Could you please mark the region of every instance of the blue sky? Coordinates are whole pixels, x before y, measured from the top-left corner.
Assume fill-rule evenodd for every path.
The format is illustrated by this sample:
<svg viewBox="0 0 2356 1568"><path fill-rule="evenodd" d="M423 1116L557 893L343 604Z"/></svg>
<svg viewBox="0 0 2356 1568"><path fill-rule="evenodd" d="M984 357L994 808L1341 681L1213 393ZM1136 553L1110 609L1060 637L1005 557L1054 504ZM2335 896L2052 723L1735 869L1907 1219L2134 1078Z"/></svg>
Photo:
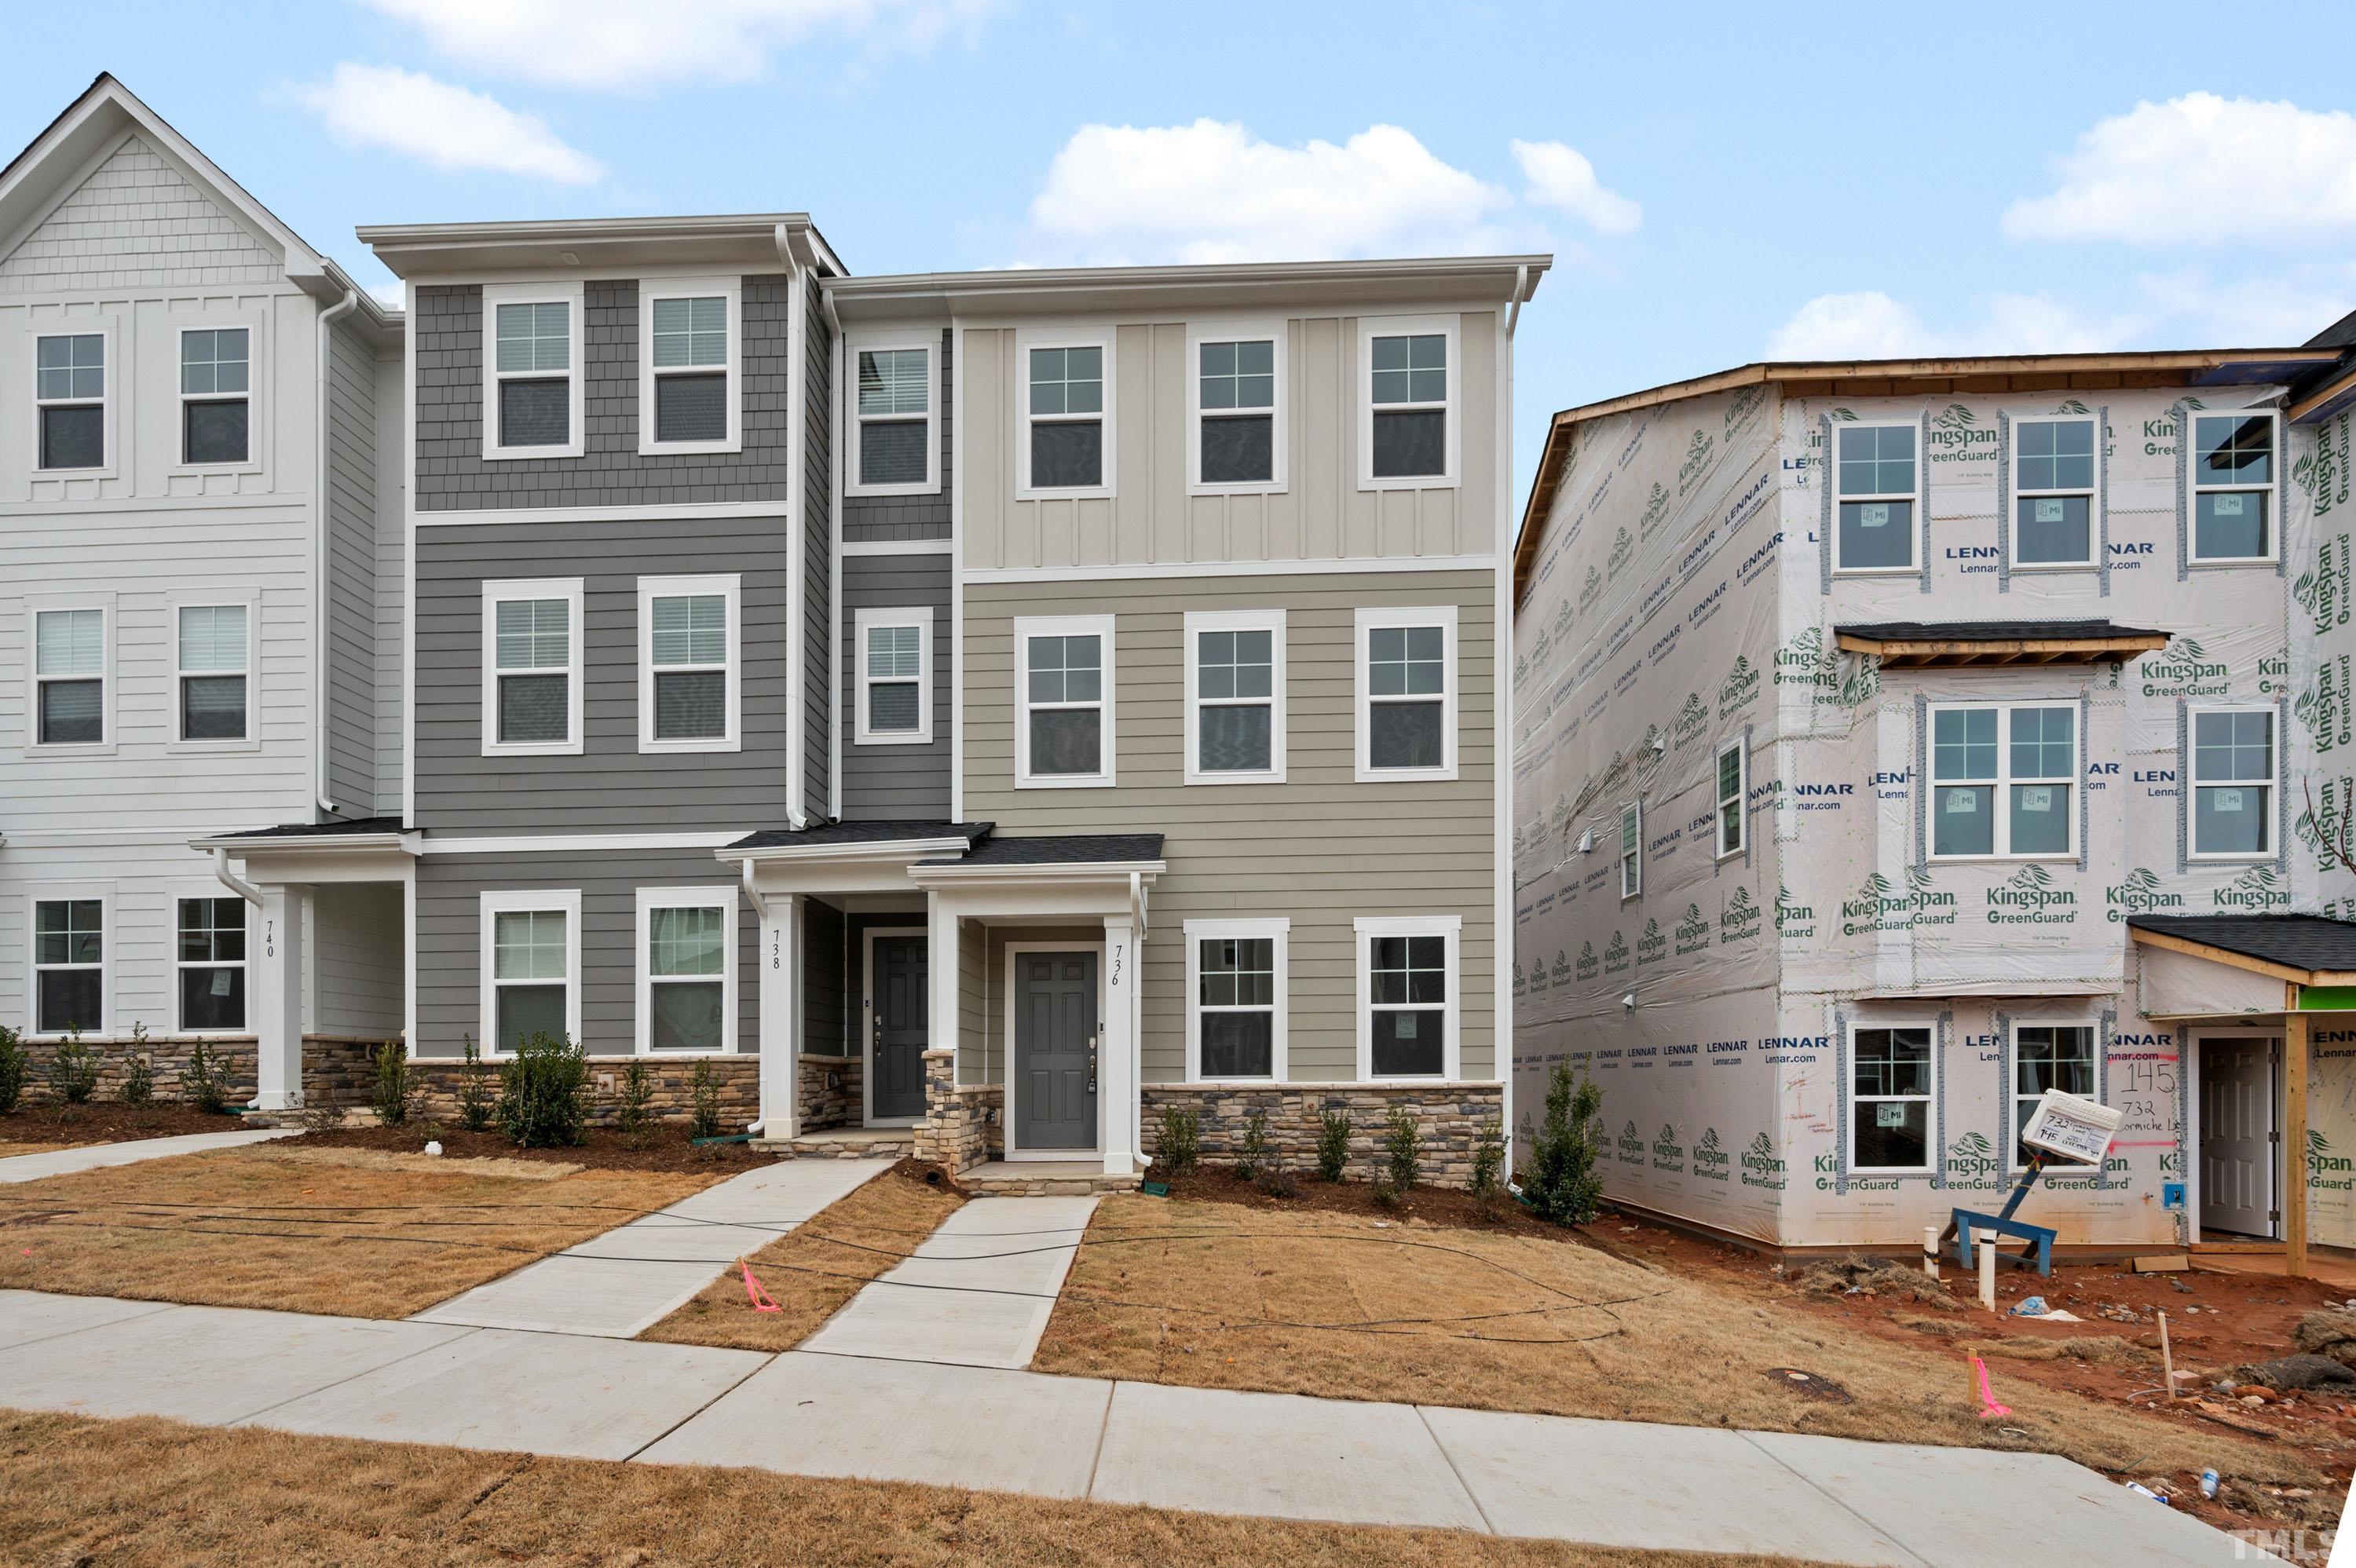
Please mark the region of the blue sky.
<svg viewBox="0 0 2356 1568"><path fill-rule="evenodd" d="M2356 7L2276 8L2257 27L2220 4L1976 7L1283 4L1087 6L1021 0L391 0L252 8L233 28L201 8L126 0L102 6L15 8L0 65L0 143L22 146L101 69L111 69L307 238L372 285L390 282L350 236L359 222L806 208L859 272L1071 262L1551 250L1559 257L1519 332L1517 464L1526 480L1550 410L1762 357L2265 344L2303 338L2356 304L2356 121L2346 72Z"/></svg>

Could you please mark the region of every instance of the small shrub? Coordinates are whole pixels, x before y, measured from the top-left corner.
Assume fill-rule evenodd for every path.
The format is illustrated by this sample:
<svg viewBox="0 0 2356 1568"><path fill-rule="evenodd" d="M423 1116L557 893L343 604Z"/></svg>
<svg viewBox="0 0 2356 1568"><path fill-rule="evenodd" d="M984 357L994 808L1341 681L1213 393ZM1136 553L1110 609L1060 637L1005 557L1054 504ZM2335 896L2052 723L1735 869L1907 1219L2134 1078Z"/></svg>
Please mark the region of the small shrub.
<svg viewBox="0 0 2356 1568"><path fill-rule="evenodd" d="M29 1067L29 1061L18 1031L5 1025L0 1025L0 1113L14 1111L20 1101Z"/></svg>
<svg viewBox="0 0 2356 1568"><path fill-rule="evenodd" d="M120 1094L121 1103L134 1106L145 1106L154 1100L154 1071L152 1060L146 1049L146 1031L144 1022L134 1021L132 1030L132 1040Z"/></svg>
<svg viewBox="0 0 2356 1568"><path fill-rule="evenodd" d="M341 1129L345 1124L345 1108L341 1102L340 1093L332 1080L321 1082L316 1090L305 1093L297 1118L305 1129L315 1132L330 1132Z"/></svg>
<svg viewBox="0 0 2356 1568"><path fill-rule="evenodd" d="M1353 1121L1345 1110L1328 1109L1322 1114L1317 1143L1317 1162L1321 1179L1337 1184L1344 1179L1348 1159L1350 1141L1354 1131Z"/></svg>
<svg viewBox="0 0 2356 1568"><path fill-rule="evenodd" d="M1237 1169L1239 1176L1246 1180L1253 1180L1258 1176L1267 1160L1268 1117L1263 1110L1254 1109L1248 1117L1237 1160Z"/></svg>
<svg viewBox="0 0 2356 1568"><path fill-rule="evenodd" d="M1472 1155L1471 1176L1471 1190L1476 1198L1487 1200L1498 1192L1503 1164L1504 1148L1499 1121L1493 1119L1483 1124L1478 1135Z"/></svg>
<svg viewBox="0 0 2356 1568"><path fill-rule="evenodd" d="M410 1061L403 1042L395 1040L380 1043L375 1053L375 1077L370 1105L380 1125L390 1127L402 1125L410 1119L415 1096L422 1086L419 1072Z"/></svg>
<svg viewBox="0 0 2356 1568"><path fill-rule="evenodd" d="M1198 1162L1200 1150L1200 1122L1196 1112L1173 1105L1164 1105L1161 1112L1155 1160L1164 1166L1167 1176L1175 1176L1193 1169Z"/></svg>
<svg viewBox="0 0 2356 1568"><path fill-rule="evenodd" d="M1543 1123L1534 1131L1526 1130L1531 1156L1523 1184L1523 1194L1537 1215L1559 1225L1591 1222L1600 1208L1602 1183L1594 1168L1601 1149L1601 1092L1591 1080L1576 1077L1569 1062L1557 1064L1550 1077Z"/></svg>
<svg viewBox="0 0 2356 1568"><path fill-rule="evenodd" d="M701 1139L721 1136L722 1129L718 1080L709 1059L698 1059L691 1077L691 1137Z"/></svg>
<svg viewBox="0 0 2356 1568"><path fill-rule="evenodd" d="M1415 1115L1403 1105L1394 1104L1388 1109L1384 1137L1385 1163L1382 1183L1402 1197L1416 1184L1420 1170L1421 1130Z"/></svg>
<svg viewBox="0 0 2356 1568"><path fill-rule="evenodd" d="M49 1075L51 1092L59 1104L69 1105L87 1104L94 1094L99 1076L99 1063L96 1054L82 1042L77 1030L58 1046L52 1060Z"/></svg>
<svg viewBox="0 0 2356 1568"><path fill-rule="evenodd" d="M623 1071L616 1106L616 1123L620 1131L632 1147L644 1147L652 1119L650 1106L654 1092L654 1081L645 1059L634 1057Z"/></svg>
<svg viewBox="0 0 2356 1568"><path fill-rule="evenodd" d="M219 1115L226 1111L229 1090L227 1063L204 1040L198 1040L193 1047L181 1078L188 1098L198 1111Z"/></svg>
<svg viewBox="0 0 2356 1568"><path fill-rule="evenodd" d="M1259 1191L1269 1197L1283 1200L1298 1198L1300 1190L1299 1183L1290 1172L1277 1164L1271 1164L1260 1171L1255 1184Z"/></svg>
<svg viewBox="0 0 2356 1568"><path fill-rule="evenodd" d="M497 1100L491 1083L491 1073L469 1031L464 1037L464 1056L457 1095L457 1108L462 1125L470 1132L483 1132L491 1125L497 1112Z"/></svg>
<svg viewBox="0 0 2356 1568"><path fill-rule="evenodd" d="M516 1144L528 1147L576 1146L584 1141L591 1091L584 1049L564 1037L538 1032L519 1040L515 1056L499 1066L500 1093L495 1115L503 1131Z"/></svg>

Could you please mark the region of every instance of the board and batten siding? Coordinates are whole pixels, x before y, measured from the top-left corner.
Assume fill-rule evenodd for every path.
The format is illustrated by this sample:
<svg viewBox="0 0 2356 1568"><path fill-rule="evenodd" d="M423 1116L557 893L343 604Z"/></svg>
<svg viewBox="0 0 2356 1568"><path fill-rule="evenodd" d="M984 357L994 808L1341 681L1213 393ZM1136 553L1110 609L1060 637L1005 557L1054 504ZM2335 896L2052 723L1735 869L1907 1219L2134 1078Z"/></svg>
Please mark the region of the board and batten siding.
<svg viewBox="0 0 2356 1568"><path fill-rule="evenodd" d="M740 828L784 826L793 765L788 727L790 562L782 518L701 518L687 525L630 520L428 527L418 529L415 710L418 823L439 834ZM742 574L740 751L640 752L638 578L705 573ZM483 583L489 580L584 578L584 753L578 756L483 755Z"/></svg>
<svg viewBox="0 0 2356 1568"><path fill-rule="evenodd" d="M953 526L950 487L954 481L954 334L946 326L941 332L934 394L938 411L938 468L942 485L937 492L897 496L845 496L841 506L843 539L851 542L948 540ZM857 372L856 359L846 356L845 376L848 382L843 406L844 479L846 488L855 481L858 457Z"/></svg>
<svg viewBox="0 0 2356 1568"><path fill-rule="evenodd" d="M1459 315L1460 482L1456 486L1374 491L1358 486L1359 316L1298 316L1286 323L1287 372L1281 396L1288 450L1286 491L1274 495L1189 496L1186 323L1125 324L1115 328L1113 439L1116 493L1112 498L1016 500L1023 386L1017 328L967 325L959 348L967 357L963 563L974 571L1084 566L1490 556L1497 552L1500 507L1494 453L1496 413L1496 316L1493 311L1465 311Z"/></svg>
<svg viewBox="0 0 2356 1568"><path fill-rule="evenodd" d="M1069 613L1081 607L1071 593L1035 584L969 583L966 591L965 816L996 822L1000 836L1162 831L1167 870L1154 886L1141 968L1145 1083L1182 1080L1185 1030L1183 923L1187 918L1290 917L1289 1079L1299 1082L1346 1081L1355 1075L1356 974L1353 922L1358 916L1452 914L1462 919L1457 997L1463 1079L1494 1077L1495 854L1495 577L1489 571L1373 572L1212 579L1108 579L1085 584L1087 610L1115 616L1117 785L1104 789L1015 789L1013 782L1013 618ZM1355 775L1355 611L1361 607L1454 605L1458 618L1458 779L1445 782L1359 783ZM1183 783L1184 612L1281 609L1287 613L1287 783L1189 786Z"/></svg>
<svg viewBox="0 0 2356 1568"><path fill-rule="evenodd" d="M949 556L944 553L846 556L841 563L841 815L845 820L945 820L950 816L951 649ZM928 744L861 745L856 739L859 712L857 613L862 609L929 609L931 613L932 741Z"/></svg>

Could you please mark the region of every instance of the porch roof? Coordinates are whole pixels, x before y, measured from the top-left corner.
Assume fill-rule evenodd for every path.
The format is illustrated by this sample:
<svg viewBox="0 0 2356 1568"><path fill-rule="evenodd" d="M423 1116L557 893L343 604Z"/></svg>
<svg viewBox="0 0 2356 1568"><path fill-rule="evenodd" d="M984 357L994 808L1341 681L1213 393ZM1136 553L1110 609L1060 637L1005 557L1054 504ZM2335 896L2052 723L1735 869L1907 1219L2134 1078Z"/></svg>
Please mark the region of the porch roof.
<svg viewBox="0 0 2356 1568"><path fill-rule="evenodd" d="M2132 936L2137 941L2309 986L2356 985L2356 923L2312 914L2268 914L2174 916L2139 914L2127 917Z"/></svg>
<svg viewBox="0 0 2356 1568"><path fill-rule="evenodd" d="M724 853L751 850L807 848L816 851L859 847L900 844L934 846L953 839L962 840L969 850L991 834L993 824L918 820L834 822L802 829L776 829L755 832L725 847Z"/></svg>
<svg viewBox="0 0 2356 1568"><path fill-rule="evenodd" d="M2133 658L2165 646L2169 634L2157 630L2122 626L2102 620L2029 621L2007 620L1969 622L1894 622L1836 626L1837 644L1842 650L1879 655L1886 667L2086 663Z"/></svg>
<svg viewBox="0 0 2356 1568"><path fill-rule="evenodd" d="M1164 835L1154 833L1133 835L1076 835L986 838L961 859L928 859L916 862L916 869L1077 867L1114 869L1160 869Z"/></svg>
<svg viewBox="0 0 2356 1568"><path fill-rule="evenodd" d="M289 824L215 835L191 841L192 847L202 849L220 846L241 851L246 848L298 848L308 843L347 848L361 847L364 841L378 840L399 842L410 831L398 816L380 816L318 823Z"/></svg>

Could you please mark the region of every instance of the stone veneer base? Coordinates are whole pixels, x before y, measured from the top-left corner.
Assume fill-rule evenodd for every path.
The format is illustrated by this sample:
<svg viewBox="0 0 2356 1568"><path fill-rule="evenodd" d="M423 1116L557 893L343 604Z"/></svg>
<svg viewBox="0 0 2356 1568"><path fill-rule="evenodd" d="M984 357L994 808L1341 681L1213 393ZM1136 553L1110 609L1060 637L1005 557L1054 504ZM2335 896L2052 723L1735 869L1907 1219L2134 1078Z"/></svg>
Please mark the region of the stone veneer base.
<svg viewBox="0 0 2356 1568"><path fill-rule="evenodd" d="M1267 1150L1285 1169L1305 1173L1316 1169L1317 1143L1323 1115L1329 1110L1344 1111L1353 1118L1349 1172L1369 1179L1386 1161L1383 1142L1391 1108L1404 1105L1415 1115L1423 1137L1421 1180L1432 1186L1469 1188L1474 1151L1483 1127L1497 1124L1500 1140L1510 1135L1501 1125L1504 1088L1497 1083L1450 1082L1411 1084L1288 1083L1269 1085L1156 1083L1143 1085L1143 1141L1150 1155L1158 1144L1163 1109L1194 1110L1199 1118L1200 1157L1227 1163L1238 1154L1248 1117L1256 1108L1267 1114Z"/></svg>

